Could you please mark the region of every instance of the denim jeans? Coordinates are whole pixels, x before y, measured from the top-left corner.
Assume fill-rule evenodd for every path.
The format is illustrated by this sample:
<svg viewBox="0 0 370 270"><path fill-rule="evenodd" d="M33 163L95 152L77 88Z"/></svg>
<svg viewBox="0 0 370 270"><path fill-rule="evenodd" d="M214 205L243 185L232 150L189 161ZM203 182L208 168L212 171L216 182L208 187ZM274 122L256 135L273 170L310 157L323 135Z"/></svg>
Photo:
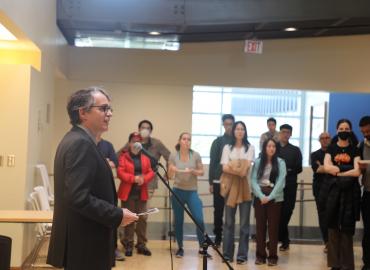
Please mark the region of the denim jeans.
<svg viewBox="0 0 370 270"><path fill-rule="evenodd" d="M180 198L183 203L187 206L194 218L201 227L204 232L203 206L202 202L199 197L197 191L192 191L184 190L176 188L173 188L174 193ZM173 196L172 199L172 207L174 212L175 228L175 235L179 249L183 247L183 231L184 215L184 211L177 201ZM204 237L202 232L197 229L196 232L199 244L201 246L203 242Z"/></svg>
<svg viewBox="0 0 370 270"><path fill-rule="evenodd" d="M225 216L224 229L223 250L223 254L226 259L233 259L234 255L234 245L235 239L234 235L235 227L235 216L237 208L239 206L240 223L239 244L238 248L237 259L244 260L248 260L249 239L250 217L251 201L246 201L239 204L234 208L225 205Z"/></svg>

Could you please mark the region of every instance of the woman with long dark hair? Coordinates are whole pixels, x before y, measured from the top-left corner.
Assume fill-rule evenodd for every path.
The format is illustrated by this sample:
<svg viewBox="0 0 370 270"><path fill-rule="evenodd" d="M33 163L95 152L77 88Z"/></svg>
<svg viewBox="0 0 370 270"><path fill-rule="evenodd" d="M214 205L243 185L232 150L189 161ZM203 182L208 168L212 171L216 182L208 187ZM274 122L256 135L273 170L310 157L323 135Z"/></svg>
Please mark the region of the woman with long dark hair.
<svg viewBox="0 0 370 270"><path fill-rule="evenodd" d="M249 239L250 214L251 200L251 195L248 178L250 166L254 158L255 148L249 143L246 126L241 120L234 123L232 130L232 139L231 144L224 146L221 161L223 172L221 176L221 194L225 199L225 222L224 227L223 254L226 260L232 263L234 255L234 245L235 215L238 206L240 213L240 232L237 259L237 264L246 264L248 259Z"/></svg>
<svg viewBox="0 0 370 270"><path fill-rule="evenodd" d="M324 159L324 169L329 176L325 181L325 192L321 191L320 197L326 196L325 205L325 212L328 228L328 265L333 270L345 269L354 270L353 238L356 220L359 220L360 212L360 188L358 178L361 172L358 163L360 156L359 150L353 141L355 137L352 131L352 123L347 119L340 119L337 124L337 130L338 140L330 145Z"/></svg>
<svg viewBox="0 0 370 270"><path fill-rule="evenodd" d="M198 152L194 151L190 148L191 144L191 135L187 132L180 133L178 144L175 146L176 152L170 154L169 163L169 170L168 174L170 178L175 180L174 184L173 191L189 209L194 218L204 231L203 209L203 205L200 199L197 191L198 187L198 176L202 176L204 172L201 158ZM175 230L175 235L178 246L178 249L176 253L176 257L180 258L184 256L183 241L184 210L174 197L172 199L172 207L174 212ZM197 228L196 232L199 244L199 254L211 257L209 254L204 254L202 247L204 239L202 232Z"/></svg>
<svg viewBox="0 0 370 270"><path fill-rule="evenodd" d="M277 265L278 258L277 251L279 228L279 222L282 202L284 199L284 194L283 190L285 185L286 169L286 165L284 160L278 157L278 145L276 141L272 139L268 139L263 143L260 157L255 161L252 172L251 179L253 193L255 197L254 202L256 222L256 240L257 245L256 252L256 259L255 264L260 265L266 263L266 258L268 261L268 265L273 266ZM268 232L269 240L268 244L269 256L267 256L266 247L266 233L268 227Z"/></svg>

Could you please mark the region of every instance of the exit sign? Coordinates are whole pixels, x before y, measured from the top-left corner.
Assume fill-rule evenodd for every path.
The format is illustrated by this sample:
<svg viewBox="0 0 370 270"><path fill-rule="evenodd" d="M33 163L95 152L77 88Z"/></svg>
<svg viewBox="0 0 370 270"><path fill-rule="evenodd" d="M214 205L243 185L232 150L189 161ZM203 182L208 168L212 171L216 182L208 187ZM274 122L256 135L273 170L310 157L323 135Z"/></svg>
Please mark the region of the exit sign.
<svg viewBox="0 0 370 270"><path fill-rule="evenodd" d="M244 51L245 53L262 54L263 48L263 42L259 40L246 40L245 42L245 46Z"/></svg>

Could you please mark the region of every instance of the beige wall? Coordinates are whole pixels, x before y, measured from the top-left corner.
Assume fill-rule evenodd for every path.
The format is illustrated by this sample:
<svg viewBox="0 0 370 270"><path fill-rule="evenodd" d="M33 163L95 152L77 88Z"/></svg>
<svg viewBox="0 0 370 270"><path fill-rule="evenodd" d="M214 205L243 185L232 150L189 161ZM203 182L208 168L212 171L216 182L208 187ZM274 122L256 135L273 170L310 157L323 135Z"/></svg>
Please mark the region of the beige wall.
<svg viewBox="0 0 370 270"><path fill-rule="evenodd" d="M191 129L192 86L196 84L226 86L292 88L319 90L356 91L370 92L370 79L367 75L367 68L370 61L370 49L367 45L370 41L370 35L360 36L306 39L269 40L264 42L264 53L260 55L244 54L242 42L232 42L184 44L179 52L91 48L68 48L68 80L60 81L56 98L61 103L57 105L54 147L68 127L65 109L65 102L71 91L91 85L102 85L111 92L115 111L110 131L106 136L118 148L122 143L122 135L124 140L129 132L135 129L138 121L145 118L151 119L155 124L154 135L160 138L167 144L172 146L179 131Z"/></svg>
<svg viewBox="0 0 370 270"><path fill-rule="evenodd" d="M1 76L0 83L0 106L1 110L0 119L1 126L0 155L3 156L3 165L0 169L0 209L24 209L25 200L24 193L26 183L27 157L27 141L28 127L29 123L28 118L29 102L30 66L24 65L0 65L0 72ZM19 265L22 259L23 226L11 224L0 224L0 234L9 235L13 240L13 250L18 251L12 253L12 261ZM15 155L15 167L8 167L6 159L8 155Z"/></svg>
<svg viewBox="0 0 370 270"><path fill-rule="evenodd" d="M54 97L55 78L63 77L67 69L66 52L66 42L56 26L56 1L44 0L31 1L11 0L1 0L0 8L24 33L32 42L38 46L42 54L42 63L41 72L34 70L30 66L14 65L5 68L1 66L0 84L6 84L1 86L0 97L1 103L6 102L8 93L18 96L9 105L1 106L2 116L6 118L5 126L2 120L2 140L0 144L1 153L16 153L16 166L13 170L16 174L10 173L10 169L1 167L0 196L0 209L24 209L29 207L27 202L28 196L34 186L40 183L35 170L35 165L39 163L45 163L50 167L52 154L50 150L52 146ZM33 247L36 237L34 227L30 225L8 225L0 224L0 233L13 237L12 258L11 266L20 266ZM50 104L51 111L49 124L46 120L46 104ZM22 73L18 72L2 72L11 69L22 69ZM4 132L11 140L3 140L4 129L10 133ZM5 87L10 84L15 84L11 87ZM6 230L11 227L13 231ZM18 128L22 124L22 129Z"/></svg>
<svg viewBox="0 0 370 270"><path fill-rule="evenodd" d="M54 149L64 134L70 127L68 116L66 110L66 102L70 94L74 91L81 88L93 85L97 85L102 86L109 91L112 98L112 104L114 111L110 124L110 129L103 137L112 142L117 150L126 143L129 133L137 130L137 125L140 120L146 119L150 119L154 125L153 136L159 138L167 145L169 149L173 149L179 135L183 130L191 131L192 97L192 89L189 87L176 85L172 86L166 85L153 85L122 83L116 83L89 81L68 81L63 80L59 81L62 86L58 87L56 94L56 101L57 99L55 114L56 119L54 128L55 132L54 141Z"/></svg>
<svg viewBox="0 0 370 270"><path fill-rule="evenodd" d="M367 73L368 65L370 61L370 49L368 45L370 41L370 35L350 36L343 37L271 40L264 41L264 51L262 55L243 54L243 42L231 42L184 44L180 52L171 52L115 49L69 48L69 64L68 75L71 80L94 80L104 82L119 82L154 85L184 85L190 88L193 84L251 87L261 87L302 89L370 92L370 79Z"/></svg>

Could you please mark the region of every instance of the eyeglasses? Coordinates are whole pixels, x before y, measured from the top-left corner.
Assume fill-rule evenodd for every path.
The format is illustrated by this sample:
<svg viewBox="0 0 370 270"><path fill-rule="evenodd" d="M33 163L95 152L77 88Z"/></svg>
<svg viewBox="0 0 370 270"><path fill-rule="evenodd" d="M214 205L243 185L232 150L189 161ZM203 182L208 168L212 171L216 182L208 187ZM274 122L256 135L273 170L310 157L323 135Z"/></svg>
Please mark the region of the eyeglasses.
<svg viewBox="0 0 370 270"><path fill-rule="evenodd" d="M102 105L96 105L90 106L90 108L95 107L99 109L100 111L105 113L106 115L110 110L111 114L113 111L112 107L109 105L106 104Z"/></svg>

